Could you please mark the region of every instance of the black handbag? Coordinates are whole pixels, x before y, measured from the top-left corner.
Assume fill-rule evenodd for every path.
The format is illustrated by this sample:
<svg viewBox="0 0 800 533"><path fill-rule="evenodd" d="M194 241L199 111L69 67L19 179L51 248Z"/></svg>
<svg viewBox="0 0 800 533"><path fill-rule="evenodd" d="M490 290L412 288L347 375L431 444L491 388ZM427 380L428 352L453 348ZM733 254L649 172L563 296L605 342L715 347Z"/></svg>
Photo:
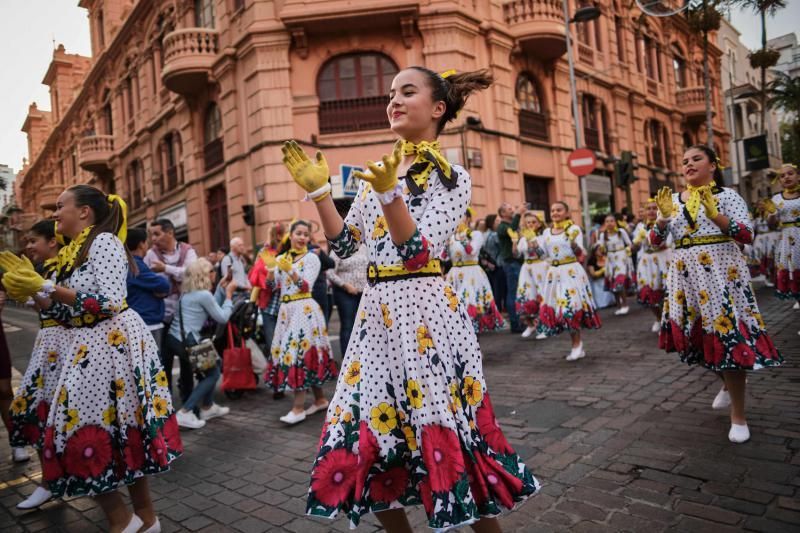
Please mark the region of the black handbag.
<svg viewBox="0 0 800 533"><path fill-rule="evenodd" d="M187 343L184 327L181 300L179 300L178 307L178 312L180 323L181 340L187 357L194 372L198 374L204 374L217 365L220 358L218 353L213 343L212 339L207 338L191 344ZM195 341L193 335L191 340Z"/></svg>

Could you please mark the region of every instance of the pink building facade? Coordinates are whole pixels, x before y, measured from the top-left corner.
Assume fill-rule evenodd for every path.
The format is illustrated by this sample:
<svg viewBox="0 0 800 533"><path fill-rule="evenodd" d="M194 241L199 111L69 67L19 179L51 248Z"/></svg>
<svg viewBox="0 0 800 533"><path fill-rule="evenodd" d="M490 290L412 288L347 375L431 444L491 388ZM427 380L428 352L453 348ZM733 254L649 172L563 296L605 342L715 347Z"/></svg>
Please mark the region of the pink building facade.
<svg viewBox="0 0 800 533"><path fill-rule="evenodd" d="M79 5L89 13L93 58L78 57L58 48L43 82L51 87L51 112L32 105L22 130L29 136L29 158L18 178L21 208L29 215L47 216L59 192L73 183L90 183L128 198L132 226L161 217L171 218L187 240L206 253L236 235L251 236L242 216L243 205L254 205L257 237L262 240L270 223L315 215L282 166L280 145L292 137L311 150L322 148L330 163L336 195L345 208L351 185L349 171L389 151L394 140L384 113L391 79L398 70L418 63L438 71L489 68L497 80L492 88L474 97L440 139L448 159L466 165L473 177L473 203L480 216L495 211L500 202L530 202L535 209L544 209L557 198L567 201L580 217L580 183L566 168L566 158L575 146L568 75L564 17L560 0L303 0L81 0ZM599 154L598 165L586 183L593 213L624 207L625 193L612 185L613 159L626 150L636 154L638 180L631 189L634 210L660 185L679 185L679 159L685 145L705 141L701 48L682 17L644 19L618 1L602 0L600 19L573 27L579 98L586 145ZM728 145L719 102L720 51L711 45L715 140L723 149Z"/></svg>

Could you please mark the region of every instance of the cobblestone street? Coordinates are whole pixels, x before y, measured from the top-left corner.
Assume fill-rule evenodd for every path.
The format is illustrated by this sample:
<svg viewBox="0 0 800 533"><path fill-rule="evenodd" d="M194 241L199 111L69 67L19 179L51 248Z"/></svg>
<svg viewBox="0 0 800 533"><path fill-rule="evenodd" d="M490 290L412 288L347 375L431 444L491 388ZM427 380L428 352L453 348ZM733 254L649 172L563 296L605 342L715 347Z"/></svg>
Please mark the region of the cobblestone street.
<svg viewBox="0 0 800 533"><path fill-rule="evenodd" d="M682 531L800 531L800 336L800 313L762 288L757 292L768 329L787 362L782 368L751 373L748 386L748 418L753 440L741 446L727 440L728 413L711 410L711 403L721 384L713 373L683 365L676 356L658 351L650 312L634 306L629 317L615 317L609 309L602 312L603 329L585 334L586 358L572 364L563 360L569 349L568 335L540 342L501 332L481 337L486 377L500 422L512 443L543 484L542 493L500 520L505 531ZM219 398L232 409L229 416L211 421L203 430L182 432L186 452L170 473L151 480L152 491L164 531L283 531L304 532L349 530L346 518L329 521L304 517L309 470L315 453L323 414L288 429L277 419L289 409L290 399L274 401L270 392L261 389L235 401ZM104 527L102 512L89 497L50 502L38 511L20 512L14 505L33 491L42 472L36 458L20 466L10 463L10 451L4 435L0 451L0 531L98 531ZM22 372L35 328L32 315L9 308L4 314L16 370ZM424 530L424 513L418 507L410 513L415 530ZM377 531L377 521L369 516L358 530Z"/></svg>

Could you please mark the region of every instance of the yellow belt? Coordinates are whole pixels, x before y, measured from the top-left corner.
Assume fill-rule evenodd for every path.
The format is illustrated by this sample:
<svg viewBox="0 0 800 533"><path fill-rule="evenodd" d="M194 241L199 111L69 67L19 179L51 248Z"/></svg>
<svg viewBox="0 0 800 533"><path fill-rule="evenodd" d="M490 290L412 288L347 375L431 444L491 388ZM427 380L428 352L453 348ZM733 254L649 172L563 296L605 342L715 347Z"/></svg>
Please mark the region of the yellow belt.
<svg viewBox="0 0 800 533"><path fill-rule="evenodd" d="M49 318L45 319L40 319L40 326L42 329L47 328L54 327L59 325L61 324L57 321L53 319Z"/></svg>
<svg viewBox="0 0 800 533"><path fill-rule="evenodd" d="M372 286L380 282L420 277L441 276L441 264L438 258L430 261L421 269L414 271L410 271L402 265L378 265L374 263L369 264L367 270L367 277L368 283Z"/></svg>
<svg viewBox="0 0 800 533"><path fill-rule="evenodd" d="M550 262L551 266L559 266L573 263L577 263L577 259L573 257L574 258L570 258L562 260L554 260Z"/></svg>
<svg viewBox="0 0 800 533"><path fill-rule="evenodd" d="M785 227L800 227L800 220L794 220L796 221L788 222L781 222L780 225L782 228Z"/></svg>
<svg viewBox="0 0 800 533"><path fill-rule="evenodd" d="M452 265L455 267L476 266L480 264L476 261L467 261L465 262L457 262Z"/></svg>
<svg viewBox="0 0 800 533"><path fill-rule="evenodd" d="M288 302L312 298L311 293L307 292L300 292L292 295L285 295L281 297L281 302L285 303Z"/></svg>
<svg viewBox="0 0 800 533"><path fill-rule="evenodd" d="M525 264L533 264L542 262L542 259L526 259L525 262Z"/></svg>
<svg viewBox="0 0 800 533"><path fill-rule="evenodd" d="M732 240L730 236L718 234L719 235L711 235L694 237L684 236L675 243L675 249L689 248L694 246L715 244L720 243L728 242Z"/></svg>

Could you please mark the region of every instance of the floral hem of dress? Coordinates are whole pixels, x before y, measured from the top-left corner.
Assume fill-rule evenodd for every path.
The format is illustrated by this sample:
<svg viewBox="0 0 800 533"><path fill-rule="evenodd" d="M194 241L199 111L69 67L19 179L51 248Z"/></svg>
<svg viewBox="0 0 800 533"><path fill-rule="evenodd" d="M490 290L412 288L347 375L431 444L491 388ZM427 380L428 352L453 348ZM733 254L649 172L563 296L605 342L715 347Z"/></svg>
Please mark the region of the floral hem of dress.
<svg viewBox="0 0 800 533"><path fill-rule="evenodd" d="M530 300L526 300L518 298L515 303L515 308L517 313L520 318L525 318L533 320L538 320L539 316L539 311L541 303L541 298L537 296L537 299Z"/></svg>
<svg viewBox="0 0 800 533"><path fill-rule="evenodd" d="M641 287L637 294L637 302L644 306L652 308L660 308L662 307L665 294L665 290L654 290L649 286L646 285Z"/></svg>
<svg viewBox="0 0 800 533"><path fill-rule="evenodd" d="M775 296L781 299L791 299L800 300L800 270L796 270L791 272L787 269L778 269L775 282Z"/></svg>
<svg viewBox="0 0 800 533"><path fill-rule="evenodd" d="M502 316L498 311L495 303L491 302L490 306L483 307L483 313L473 305L468 306L467 312L473 324L476 333L480 333L498 330L504 328L504 321Z"/></svg>
<svg viewBox="0 0 800 533"><path fill-rule="evenodd" d="M554 309L546 304L542 304L540 308L539 321L537 328L537 333L543 333L548 337L557 335L565 331L573 332L582 329L598 329L602 326L600 316L593 310L581 310L576 313L571 313L567 315L556 316Z"/></svg>

